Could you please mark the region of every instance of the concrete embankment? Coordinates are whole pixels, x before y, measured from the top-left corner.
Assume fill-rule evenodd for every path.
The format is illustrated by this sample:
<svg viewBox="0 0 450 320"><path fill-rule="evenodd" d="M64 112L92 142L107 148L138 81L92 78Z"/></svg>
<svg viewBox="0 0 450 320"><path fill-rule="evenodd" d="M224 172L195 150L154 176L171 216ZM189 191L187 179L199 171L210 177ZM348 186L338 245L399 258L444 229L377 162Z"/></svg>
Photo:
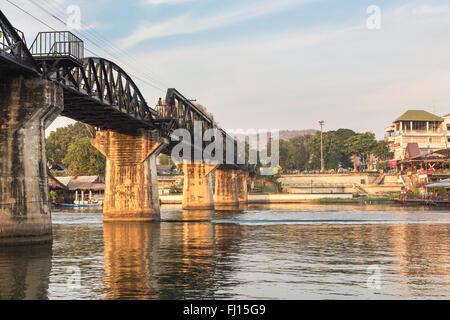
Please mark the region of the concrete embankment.
<svg viewBox="0 0 450 320"><path fill-rule="evenodd" d="M278 180L282 186L283 192L291 194L320 194L329 193L340 194L355 193L363 195L378 195L401 192L403 185L400 180L398 174L362 173L348 173L344 174L310 174L284 175Z"/></svg>

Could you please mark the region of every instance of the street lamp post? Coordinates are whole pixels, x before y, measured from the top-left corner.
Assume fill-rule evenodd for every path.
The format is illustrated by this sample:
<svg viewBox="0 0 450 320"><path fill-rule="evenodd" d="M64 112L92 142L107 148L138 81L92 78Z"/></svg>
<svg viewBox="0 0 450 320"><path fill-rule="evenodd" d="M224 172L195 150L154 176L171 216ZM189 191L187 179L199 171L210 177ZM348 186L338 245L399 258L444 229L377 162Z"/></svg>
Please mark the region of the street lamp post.
<svg viewBox="0 0 450 320"><path fill-rule="evenodd" d="M322 173L325 169L325 166L323 152L323 127L325 123L323 120L319 121L319 122L321 129L321 171Z"/></svg>

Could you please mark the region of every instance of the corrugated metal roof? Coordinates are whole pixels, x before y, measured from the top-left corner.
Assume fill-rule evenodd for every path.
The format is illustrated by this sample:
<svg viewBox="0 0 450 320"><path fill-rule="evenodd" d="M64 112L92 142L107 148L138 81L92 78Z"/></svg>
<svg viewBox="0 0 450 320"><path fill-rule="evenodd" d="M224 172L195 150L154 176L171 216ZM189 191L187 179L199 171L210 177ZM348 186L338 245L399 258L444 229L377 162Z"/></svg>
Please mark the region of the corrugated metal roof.
<svg viewBox="0 0 450 320"><path fill-rule="evenodd" d="M104 189L104 183L103 179L99 176L80 176L76 177L58 177L57 179L70 190L89 190L87 189L94 190L99 190Z"/></svg>
<svg viewBox="0 0 450 320"><path fill-rule="evenodd" d="M59 179L55 178L51 172L48 172L48 182L49 186L51 186L53 185L58 187L62 189L67 189L67 185L61 182Z"/></svg>
<svg viewBox="0 0 450 320"><path fill-rule="evenodd" d="M426 185L427 188L450 188L450 181L440 181L442 182L434 183L435 184Z"/></svg>
<svg viewBox="0 0 450 320"><path fill-rule="evenodd" d="M447 178L449 179L445 179L440 181L439 182L428 185L426 185L427 188L432 187L430 188L435 187L441 187L450 188L450 178Z"/></svg>
<svg viewBox="0 0 450 320"><path fill-rule="evenodd" d="M71 180L73 178L71 177L57 177L57 178L61 183L67 187L67 186Z"/></svg>
<svg viewBox="0 0 450 320"><path fill-rule="evenodd" d="M394 123L402 121L432 121L443 122L444 120L443 118L435 115L424 110L408 110L401 116L394 121Z"/></svg>

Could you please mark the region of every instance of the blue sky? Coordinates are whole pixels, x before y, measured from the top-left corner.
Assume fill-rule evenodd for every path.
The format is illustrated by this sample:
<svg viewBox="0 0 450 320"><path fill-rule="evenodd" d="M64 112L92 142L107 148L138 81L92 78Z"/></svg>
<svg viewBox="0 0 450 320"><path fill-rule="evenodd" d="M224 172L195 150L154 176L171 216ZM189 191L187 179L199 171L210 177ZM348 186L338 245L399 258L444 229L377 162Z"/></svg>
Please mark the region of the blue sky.
<svg viewBox="0 0 450 320"><path fill-rule="evenodd" d="M351 128L357 131L373 131L381 139L384 127L408 109L423 109L442 115L450 113L450 1L390 1L274 0L175 0L99 1L72 0L44 1L35 0L65 19L68 5L77 5L81 8L82 35L92 38L99 35L113 46L98 47L87 41L85 46L98 55L112 59L131 73L146 79L146 83L136 80L150 105L155 103L167 87L175 87L188 97L196 99L208 108L224 128L297 129L318 128L318 120L326 120L325 129ZM0 0L1 8L15 26L25 31L30 43L37 31L48 29L4 0ZM67 29L64 25L35 6L28 0L11 0L57 29ZM370 5L377 5L381 10L381 30L368 30L366 23L369 16L366 11ZM52 128L68 123L65 119L58 119Z"/></svg>

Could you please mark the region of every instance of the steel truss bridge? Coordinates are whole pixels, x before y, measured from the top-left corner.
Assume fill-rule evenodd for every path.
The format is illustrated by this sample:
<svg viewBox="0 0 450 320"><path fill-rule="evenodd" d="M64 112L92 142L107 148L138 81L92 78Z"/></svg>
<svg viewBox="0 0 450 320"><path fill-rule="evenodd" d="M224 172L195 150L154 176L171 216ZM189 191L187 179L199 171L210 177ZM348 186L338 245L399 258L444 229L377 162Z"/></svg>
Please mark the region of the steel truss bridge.
<svg viewBox="0 0 450 320"><path fill-rule="evenodd" d="M64 110L61 115L84 123L93 127L97 130L109 130L131 134L140 129L145 129L153 131L159 136L169 138L173 131L180 128L190 131L193 137L195 121L201 121L203 132L209 129L216 128L214 121L197 106L175 89L171 88L167 90L165 101L160 100L155 108L150 107L138 87L133 80L122 68L112 61L98 57L84 57L84 42L69 31L49 32L40 32L30 47L28 47L23 33L14 27L0 9L0 74L10 73L23 74L56 82L63 88L64 96ZM224 153L226 149L226 142L232 139L223 129L218 128L224 137ZM240 164L237 168L249 170L250 166ZM237 153L237 143L234 139L235 153ZM170 145L164 153L170 152Z"/></svg>

